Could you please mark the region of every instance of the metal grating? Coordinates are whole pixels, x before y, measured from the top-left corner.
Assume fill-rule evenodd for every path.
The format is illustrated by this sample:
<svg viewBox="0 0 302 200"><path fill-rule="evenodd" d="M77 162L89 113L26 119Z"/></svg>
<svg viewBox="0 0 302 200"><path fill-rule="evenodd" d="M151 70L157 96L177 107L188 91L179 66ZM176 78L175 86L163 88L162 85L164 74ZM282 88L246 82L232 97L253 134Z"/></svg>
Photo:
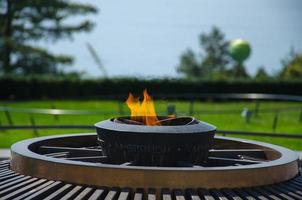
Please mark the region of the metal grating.
<svg viewBox="0 0 302 200"><path fill-rule="evenodd" d="M228 166L232 166L247 165L263 163L270 161L266 157L265 150L261 149L245 149L235 148L233 149L213 149L209 150L209 157L207 158L207 162L194 165L190 163L178 163L177 167L207 167ZM85 146L81 144L77 146L70 147L65 145L64 147L58 146L49 146L43 145L38 147L34 152L48 157L57 158L67 160L87 162L97 163L112 164L103 153L103 152L100 146L95 146L98 144L90 144L89 146ZM114 162L115 165L119 165L126 166L124 165L135 166L139 165L134 162L131 161L127 162Z"/></svg>
<svg viewBox="0 0 302 200"><path fill-rule="evenodd" d="M9 169L9 160L0 162L0 199L3 200L8 199L19 200L23 199L30 200L34 199L38 200L45 199L49 200L58 199L68 200L66 199L81 200L81 199L90 200L98 199L105 200L156 200L157 198L160 200L272 200L270 199L281 200L285 199L290 200L302 199L302 176L298 176L291 180L281 183L267 186L251 188L225 189L209 189L195 188L183 190L179 189L171 189L165 188L156 190L151 188L147 190L136 188L118 188L98 187L78 185L71 184L58 181L48 180L31 177L18 174Z"/></svg>

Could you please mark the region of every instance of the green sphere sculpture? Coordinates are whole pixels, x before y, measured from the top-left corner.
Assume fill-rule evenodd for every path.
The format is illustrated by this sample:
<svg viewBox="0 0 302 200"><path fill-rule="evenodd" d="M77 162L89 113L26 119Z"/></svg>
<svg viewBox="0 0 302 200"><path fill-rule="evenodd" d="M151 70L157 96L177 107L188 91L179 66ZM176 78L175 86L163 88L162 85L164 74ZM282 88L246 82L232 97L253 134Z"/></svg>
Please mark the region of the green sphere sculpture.
<svg viewBox="0 0 302 200"><path fill-rule="evenodd" d="M229 48L229 52L232 58L238 62L239 63L243 63L243 61L247 59L249 56L251 52L251 48L249 43L246 41L242 39L235 39L230 42Z"/></svg>

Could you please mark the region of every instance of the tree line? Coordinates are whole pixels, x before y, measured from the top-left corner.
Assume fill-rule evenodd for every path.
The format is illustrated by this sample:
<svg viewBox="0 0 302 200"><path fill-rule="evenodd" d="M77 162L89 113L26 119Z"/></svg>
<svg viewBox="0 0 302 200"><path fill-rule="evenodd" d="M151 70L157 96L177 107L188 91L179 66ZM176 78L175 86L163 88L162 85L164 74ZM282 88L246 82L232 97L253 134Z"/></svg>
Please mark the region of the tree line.
<svg viewBox="0 0 302 200"><path fill-rule="evenodd" d="M93 22L85 18L81 18L73 23L68 23L68 19L78 16L85 16L89 14L95 14L99 11L93 5L66 0L53 0L49 1L33 0L0 0L0 75L24 76L29 75L56 75L81 77L79 72L67 73L64 69L65 66L70 66L73 62L74 58L69 55L58 55L45 48L39 47L38 43L42 41L55 42L67 38L72 39L74 34L82 32L90 32L94 26ZM255 76L251 76L247 72L243 62L239 62L231 56L229 51L230 41L226 40L223 32L215 26L209 33L202 33L199 38L199 41L202 53L198 52L197 53L190 49L186 50L180 57L179 65L177 67L177 72L187 79L224 80L252 79L261 80L275 79L279 80L298 79L302 79L302 54L292 50L287 57L282 60L282 68L278 73L272 74L267 73L264 67L260 67Z"/></svg>
<svg viewBox="0 0 302 200"><path fill-rule="evenodd" d="M199 37L199 41L201 52L196 52L188 48L180 57L179 65L176 68L178 73L183 75L187 79L221 80L233 80L252 79L262 81L274 79L277 80L294 80L302 79L302 54L295 52L294 48L290 52L281 62L282 64L282 68L279 72L272 74L267 73L267 72L263 66L259 67L254 77L249 75L243 63L236 60L230 55L230 41L226 40L223 32L218 27L213 27L209 33L202 33Z"/></svg>

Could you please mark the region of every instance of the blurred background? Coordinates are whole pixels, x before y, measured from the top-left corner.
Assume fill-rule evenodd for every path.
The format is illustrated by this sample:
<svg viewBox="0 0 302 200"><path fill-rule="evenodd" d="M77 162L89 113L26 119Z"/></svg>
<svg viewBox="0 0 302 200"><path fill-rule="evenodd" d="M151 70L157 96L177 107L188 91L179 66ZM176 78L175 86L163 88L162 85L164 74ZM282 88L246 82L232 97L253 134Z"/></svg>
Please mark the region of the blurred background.
<svg viewBox="0 0 302 200"><path fill-rule="evenodd" d="M301 10L302 4L299 0L288 1L280 0L269 0L264 2L260 0L252 1L233 0L229 1L192 0L188 2L167 0L161 1L144 2L136 0L126 1L99 1L88 0L81 1L98 7L99 13L89 17L97 26L88 34L80 34L74 35L74 41L62 40L55 44L51 43L42 43L42 45L57 53L68 53L75 57L74 67L70 68L85 72L90 76L95 77L102 75L102 71L99 70L86 47L87 41L96 49L106 68L110 77L116 76L161 77L182 77L174 68L179 64L179 56L189 48L198 54L205 56L205 49L201 47L199 38L200 34L210 34L214 26L218 28L223 35L225 41L241 38L249 41L253 50L251 57L246 62L246 70L250 76L255 76L260 67L264 68L269 75L276 75L282 68L281 60L285 58L292 50L302 52L302 40L301 36L302 28L301 20L302 16ZM70 23L76 23L79 18L71 18Z"/></svg>
<svg viewBox="0 0 302 200"><path fill-rule="evenodd" d="M302 2L298 0L287 1L283 0L252 1L232 0L193 0L187 1L157 0L146 2L135 0L124 1L62 0L43 1L37 0L24 1L2 0L0 5L0 148L6 148L18 140L45 135L88 132L94 132L93 124L98 121L119 115L129 115L129 110L124 102L131 91L138 97L146 87L154 98L156 109L159 115L175 114L179 116L190 115L216 125L222 135L254 139L282 145L297 150L302 150L302 34Z"/></svg>

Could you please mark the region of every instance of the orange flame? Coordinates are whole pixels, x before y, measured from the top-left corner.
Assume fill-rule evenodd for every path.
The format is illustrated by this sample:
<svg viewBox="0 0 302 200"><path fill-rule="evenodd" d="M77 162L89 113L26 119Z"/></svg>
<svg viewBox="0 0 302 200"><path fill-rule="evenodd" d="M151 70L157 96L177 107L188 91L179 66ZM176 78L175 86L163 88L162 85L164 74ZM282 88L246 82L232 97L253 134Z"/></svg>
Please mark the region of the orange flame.
<svg viewBox="0 0 302 200"><path fill-rule="evenodd" d="M144 124L148 126L161 125L157 117L155 110L154 103L151 96L149 96L146 89L145 89L143 93L144 98L142 104L139 100L139 98L135 98L130 92L128 98L126 101L126 103L129 108L131 112L131 120L139 121L144 123Z"/></svg>

